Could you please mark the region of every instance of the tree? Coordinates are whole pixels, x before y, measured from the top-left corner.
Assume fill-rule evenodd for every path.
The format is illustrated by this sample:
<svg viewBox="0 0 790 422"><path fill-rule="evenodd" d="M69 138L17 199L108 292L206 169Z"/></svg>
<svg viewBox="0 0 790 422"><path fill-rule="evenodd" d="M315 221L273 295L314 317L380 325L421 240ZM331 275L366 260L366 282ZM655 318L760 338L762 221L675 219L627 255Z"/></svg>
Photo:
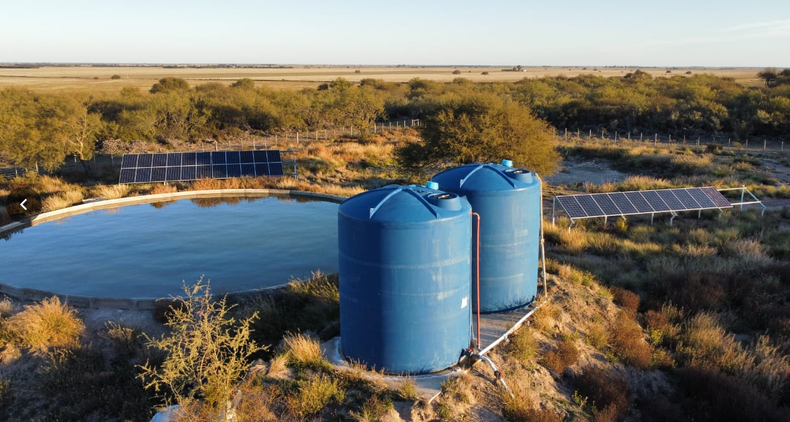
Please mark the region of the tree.
<svg viewBox="0 0 790 422"><path fill-rule="evenodd" d="M177 403L186 407L196 399L203 399L221 415L227 418L229 402L240 380L249 367L248 359L254 354L265 349L250 339L250 325L257 317L257 312L248 318L237 321L229 313L234 306L227 305L225 296L216 302L210 293L208 283L204 284L200 278L194 286L184 286L185 298L178 298L175 305L170 308L171 316L166 324L170 329L170 334L153 339L146 336L148 346L165 352L166 356L163 363L158 367L148 362L140 367L146 388L160 392L164 389L173 393Z"/></svg>
<svg viewBox="0 0 790 422"><path fill-rule="evenodd" d="M171 77L166 77L161 79L155 84L154 84L150 90L150 93L154 94L157 93L165 93L173 91L182 91L189 90L190 87L187 81L181 78Z"/></svg>
<svg viewBox="0 0 790 422"><path fill-rule="evenodd" d="M409 144L397 151L402 164L411 166L453 164L464 164L472 162L497 162L506 158L513 160L515 164L539 173L552 173L561 159L555 149L556 141L555 131L544 121L537 118L525 107L492 94L476 93L467 95L451 97L434 105L423 118L424 125L420 129L422 142Z"/></svg>
<svg viewBox="0 0 790 422"><path fill-rule="evenodd" d="M758 73L757 76L765 81L766 87L771 87L773 83L777 80L778 76L778 71L774 68L767 68Z"/></svg>

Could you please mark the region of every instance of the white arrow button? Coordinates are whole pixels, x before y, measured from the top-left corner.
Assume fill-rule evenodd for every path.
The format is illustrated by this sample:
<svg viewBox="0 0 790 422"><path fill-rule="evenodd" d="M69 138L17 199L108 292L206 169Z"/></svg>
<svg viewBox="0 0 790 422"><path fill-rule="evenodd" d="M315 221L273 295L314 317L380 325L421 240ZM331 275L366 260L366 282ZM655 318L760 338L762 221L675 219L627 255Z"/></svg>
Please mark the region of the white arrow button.
<svg viewBox="0 0 790 422"><path fill-rule="evenodd" d="M27 211L27 208L23 205L26 203L27 199L24 199L20 204L21 207L26 211Z"/></svg>

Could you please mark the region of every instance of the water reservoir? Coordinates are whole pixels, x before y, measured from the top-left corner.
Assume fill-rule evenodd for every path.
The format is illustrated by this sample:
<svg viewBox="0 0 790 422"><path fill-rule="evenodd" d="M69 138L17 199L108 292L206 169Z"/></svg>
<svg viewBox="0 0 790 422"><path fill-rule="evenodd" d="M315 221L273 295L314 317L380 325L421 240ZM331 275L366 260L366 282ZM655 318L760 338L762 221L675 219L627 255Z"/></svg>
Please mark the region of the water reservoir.
<svg viewBox="0 0 790 422"><path fill-rule="evenodd" d="M471 208L466 200L456 195L418 186L389 186L360 194L346 200L339 206L338 221L341 352L348 358L390 373L420 374L438 371L453 365L458 360L461 350L470 346L471 285Z"/></svg>
<svg viewBox="0 0 790 422"><path fill-rule="evenodd" d="M449 169L434 176L431 181L438 183L439 189L466 197L475 212L480 215L480 309L482 313L499 312L519 307L532 302L537 294L537 287L541 208L540 181L534 174L526 170L512 167L511 163L505 159L505 165L475 163Z"/></svg>

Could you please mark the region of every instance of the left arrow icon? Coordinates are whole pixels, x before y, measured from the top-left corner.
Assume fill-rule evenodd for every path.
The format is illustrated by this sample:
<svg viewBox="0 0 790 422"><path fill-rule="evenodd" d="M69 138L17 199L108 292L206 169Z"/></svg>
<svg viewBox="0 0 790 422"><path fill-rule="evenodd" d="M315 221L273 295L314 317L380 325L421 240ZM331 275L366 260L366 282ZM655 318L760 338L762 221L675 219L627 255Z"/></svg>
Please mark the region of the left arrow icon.
<svg viewBox="0 0 790 422"><path fill-rule="evenodd" d="M27 201L27 199L24 199L20 204L21 207L26 211L27 211L27 209L24 205Z"/></svg>

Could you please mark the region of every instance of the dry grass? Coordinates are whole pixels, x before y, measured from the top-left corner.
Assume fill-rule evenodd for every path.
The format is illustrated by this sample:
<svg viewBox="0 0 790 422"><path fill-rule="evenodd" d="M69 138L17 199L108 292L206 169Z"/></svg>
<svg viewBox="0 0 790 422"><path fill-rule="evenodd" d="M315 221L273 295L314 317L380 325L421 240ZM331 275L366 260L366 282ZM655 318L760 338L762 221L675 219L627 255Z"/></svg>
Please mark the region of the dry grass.
<svg viewBox="0 0 790 422"><path fill-rule="evenodd" d="M9 327L19 339L23 346L37 352L44 352L50 348L57 347L68 347L76 345L85 328L82 320L77 317L76 310L61 302L57 296L43 300L39 304L25 306L24 310L9 319Z"/></svg>
<svg viewBox="0 0 790 422"><path fill-rule="evenodd" d="M580 355L579 351L575 344L575 341L570 337L565 337L557 346L556 350L549 350L541 359L541 363L558 375L561 375L567 367L574 365L578 360Z"/></svg>
<svg viewBox="0 0 790 422"><path fill-rule="evenodd" d="M323 366L325 361L322 354L318 340L302 333L286 336L283 340L283 351L288 354L289 358L292 363L305 365L311 367L318 367Z"/></svg>
<svg viewBox="0 0 790 422"><path fill-rule="evenodd" d="M124 197L128 195L131 189L132 188L128 185L115 184L117 185L103 185L97 186L91 189L91 195L95 197L99 197L107 199L115 199Z"/></svg>
<svg viewBox="0 0 790 422"><path fill-rule="evenodd" d="M293 395L286 397L288 407L298 414L305 417L315 415L332 402L342 402L345 397L345 392L342 388L338 379L334 379L326 374L321 373L319 374L314 374L306 379L298 382L298 391Z"/></svg>
<svg viewBox="0 0 790 422"><path fill-rule="evenodd" d="M79 190L67 190L67 191L52 195L43 200L42 209L43 212L47 212L56 210L66 208L81 202L83 199L83 193Z"/></svg>

